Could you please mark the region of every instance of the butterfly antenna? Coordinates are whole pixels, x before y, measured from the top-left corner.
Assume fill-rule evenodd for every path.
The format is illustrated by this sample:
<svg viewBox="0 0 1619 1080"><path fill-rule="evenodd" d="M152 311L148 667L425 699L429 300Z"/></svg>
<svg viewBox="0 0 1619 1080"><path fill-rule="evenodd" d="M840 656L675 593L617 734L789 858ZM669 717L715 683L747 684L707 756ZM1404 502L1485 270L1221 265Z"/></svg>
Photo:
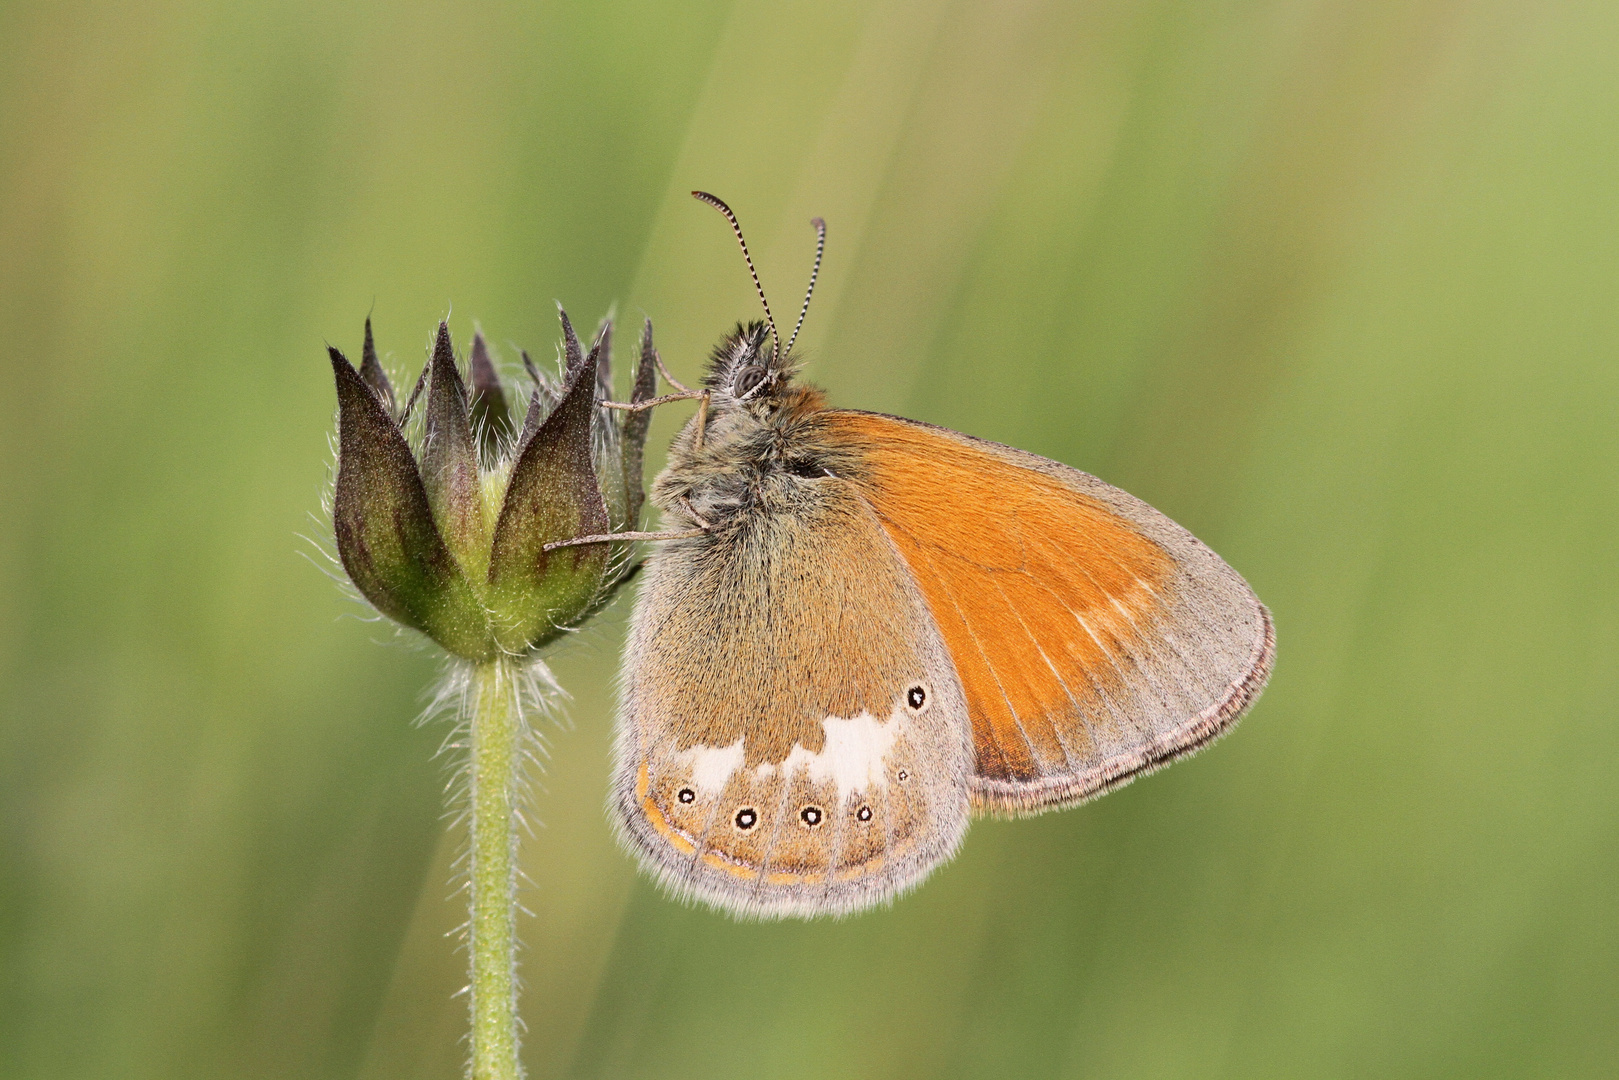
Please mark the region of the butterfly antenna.
<svg viewBox="0 0 1619 1080"><path fill-rule="evenodd" d="M765 312L773 343L772 363L781 356L781 342L765 294L748 250L738 219L726 203L714 195L701 191L692 191L692 196L712 206L721 212L730 223L735 233Z"/></svg>
<svg viewBox="0 0 1619 1080"><path fill-rule="evenodd" d="M786 347L786 352L790 353L805 320L818 276L826 241L826 225L824 219L817 217L810 222L817 232L817 247L809 283L797 323Z"/></svg>

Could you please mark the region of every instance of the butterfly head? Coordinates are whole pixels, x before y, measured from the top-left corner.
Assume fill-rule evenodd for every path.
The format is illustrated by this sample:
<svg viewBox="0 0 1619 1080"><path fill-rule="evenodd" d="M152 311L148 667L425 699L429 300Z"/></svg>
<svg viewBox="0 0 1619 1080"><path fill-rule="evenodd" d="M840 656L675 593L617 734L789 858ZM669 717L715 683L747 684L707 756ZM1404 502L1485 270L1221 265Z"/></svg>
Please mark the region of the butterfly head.
<svg viewBox="0 0 1619 1080"><path fill-rule="evenodd" d="M796 364L790 352L776 352L769 325L761 320L740 325L717 344L712 354L705 384L713 393L714 406L718 410L754 402L767 403L778 396L790 383Z"/></svg>
<svg viewBox="0 0 1619 1080"><path fill-rule="evenodd" d="M818 418L825 410L823 394L817 388L795 381L794 353L774 354L768 326L759 322L740 325L716 345L705 380L710 396L707 406L694 415L671 445L666 467L652 486L652 500L681 523L681 501L693 504L706 520L720 522L747 508L782 509L815 497L818 482L844 467L841 459L848 451L827 445Z"/></svg>
<svg viewBox="0 0 1619 1080"><path fill-rule="evenodd" d="M720 410L757 401L763 403L768 410L787 387L794 367L793 347L803 323L813 293L825 247L826 229L824 220L815 217L811 223L817 233L817 247L809 284L796 326L784 345L736 216L722 200L705 192L693 191L693 196L718 210L731 224L765 314L765 320L738 325L714 350L706 383L712 392L714 405Z"/></svg>
<svg viewBox="0 0 1619 1080"><path fill-rule="evenodd" d="M709 398L671 447L668 465L653 486L653 500L677 520L694 506L708 520L719 520L748 507L797 505L813 494L808 485L834 474L824 461L833 451L818 445L815 417L825 408L820 391L793 382L797 362L793 347L812 296L825 244L825 222L816 217L817 250L804 303L792 335L782 340L735 215L723 201L707 193L693 192L694 196L718 210L730 222L764 310L765 320L739 324L714 349L705 381Z"/></svg>

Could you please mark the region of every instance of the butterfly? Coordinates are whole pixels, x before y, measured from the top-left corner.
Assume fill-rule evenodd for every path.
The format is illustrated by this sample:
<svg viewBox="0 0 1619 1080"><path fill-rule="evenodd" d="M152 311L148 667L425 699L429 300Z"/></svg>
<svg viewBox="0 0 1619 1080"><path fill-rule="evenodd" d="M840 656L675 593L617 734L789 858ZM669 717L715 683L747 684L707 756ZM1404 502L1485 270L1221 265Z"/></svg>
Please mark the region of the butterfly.
<svg viewBox="0 0 1619 1080"><path fill-rule="evenodd" d="M1140 500L1068 465L943 428L888 415L828 407L821 392L795 379L794 336L783 348L735 215L718 198L694 191L730 219L765 309L766 321L740 325L715 348L702 391L672 384L701 408L676 436L651 492L667 530L623 535L658 540L644 564L624 661L610 809L623 842L669 891L746 918L846 914L890 901L957 852L973 814L1022 815L1079 804L1203 747L1230 729L1263 689L1275 657L1273 620L1242 577L1188 532ZM820 219L811 295L824 248L825 224Z"/></svg>

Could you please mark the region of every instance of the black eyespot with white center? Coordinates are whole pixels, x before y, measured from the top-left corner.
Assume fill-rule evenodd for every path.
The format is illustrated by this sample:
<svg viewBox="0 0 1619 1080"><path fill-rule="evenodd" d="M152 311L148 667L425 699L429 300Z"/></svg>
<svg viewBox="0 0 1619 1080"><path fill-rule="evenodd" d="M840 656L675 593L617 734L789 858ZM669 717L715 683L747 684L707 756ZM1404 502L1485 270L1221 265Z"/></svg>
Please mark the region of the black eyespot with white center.
<svg viewBox="0 0 1619 1080"><path fill-rule="evenodd" d="M681 788L677 793L677 798L680 803L687 804L694 802L696 796L694 790L690 788Z"/></svg>
<svg viewBox="0 0 1619 1080"><path fill-rule="evenodd" d="M909 770L901 769L897 772L897 780L902 783L906 782L910 777Z"/></svg>
<svg viewBox="0 0 1619 1080"><path fill-rule="evenodd" d="M735 826L741 831L748 831L754 828L758 822L758 815L755 809L751 807L742 807L736 813L734 817Z"/></svg>
<svg viewBox="0 0 1619 1080"><path fill-rule="evenodd" d="M820 825L824 817L823 811L819 806L807 805L800 809L799 817L805 827L814 828Z"/></svg>
<svg viewBox="0 0 1619 1080"><path fill-rule="evenodd" d="M863 805L858 810L856 816L859 821L864 822L870 821L873 815L872 808L868 805Z"/></svg>
<svg viewBox="0 0 1619 1080"><path fill-rule="evenodd" d="M914 712L921 712L928 702L928 692L923 684L914 684L906 692L905 698L907 706Z"/></svg>

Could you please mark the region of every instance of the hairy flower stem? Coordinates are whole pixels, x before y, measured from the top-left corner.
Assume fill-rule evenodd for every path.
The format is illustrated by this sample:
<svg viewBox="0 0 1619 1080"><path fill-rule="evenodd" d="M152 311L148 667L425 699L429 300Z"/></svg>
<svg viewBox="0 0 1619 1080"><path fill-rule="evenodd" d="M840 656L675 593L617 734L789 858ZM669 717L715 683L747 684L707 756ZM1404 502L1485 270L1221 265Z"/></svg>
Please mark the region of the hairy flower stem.
<svg viewBox="0 0 1619 1080"><path fill-rule="evenodd" d="M515 914L516 904L516 865L520 764L525 731L516 669L510 661L499 659L474 666L471 680L469 828L470 832L470 915L469 919L471 1042L471 1077L475 1080L517 1080L522 1075L518 1059Z"/></svg>

